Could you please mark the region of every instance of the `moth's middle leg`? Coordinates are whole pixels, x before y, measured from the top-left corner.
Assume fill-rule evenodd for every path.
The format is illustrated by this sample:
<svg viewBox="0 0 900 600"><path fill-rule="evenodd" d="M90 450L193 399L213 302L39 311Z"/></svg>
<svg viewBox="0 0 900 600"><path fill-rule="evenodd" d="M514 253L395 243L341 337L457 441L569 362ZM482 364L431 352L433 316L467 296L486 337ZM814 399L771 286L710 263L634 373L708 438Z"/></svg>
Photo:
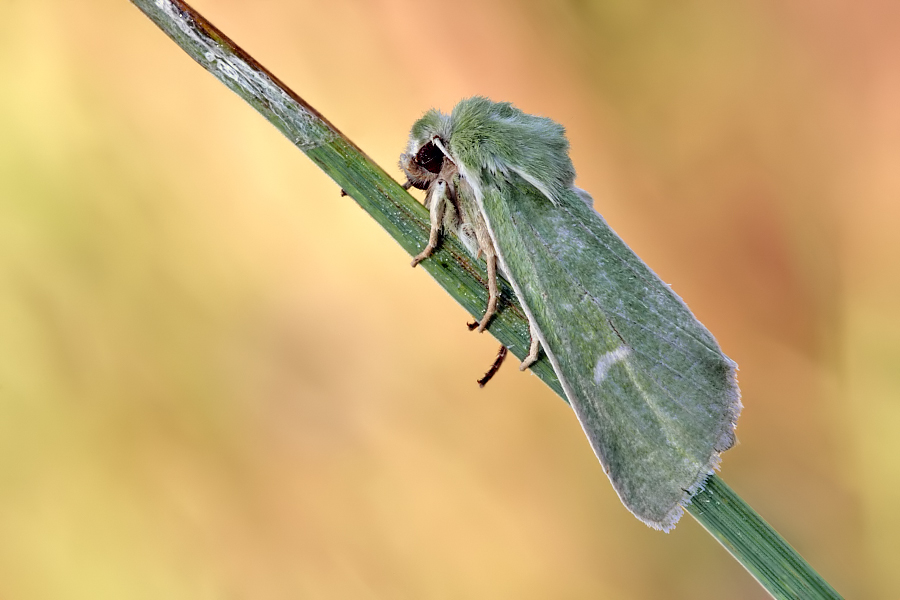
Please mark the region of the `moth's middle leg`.
<svg viewBox="0 0 900 600"><path fill-rule="evenodd" d="M488 245L486 248L482 247L487 265L489 298L487 307L485 312L477 327L477 331L480 333L484 331L490 320L496 312L499 297L499 293L497 273L497 258L492 246Z"/></svg>

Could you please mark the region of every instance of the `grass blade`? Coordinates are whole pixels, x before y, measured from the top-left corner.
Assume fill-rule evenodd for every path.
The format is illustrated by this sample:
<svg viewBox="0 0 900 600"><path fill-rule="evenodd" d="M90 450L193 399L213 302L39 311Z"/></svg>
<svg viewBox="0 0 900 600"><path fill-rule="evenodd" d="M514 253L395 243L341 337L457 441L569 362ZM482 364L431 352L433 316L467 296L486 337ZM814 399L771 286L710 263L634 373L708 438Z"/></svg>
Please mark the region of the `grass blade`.
<svg viewBox="0 0 900 600"><path fill-rule="evenodd" d="M412 256L418 253L428 238L429 221L426 209L328 121L182 0L131 0L134 4L197 62L257 110L332 178ZM775 598L794 599L840 598L836 591L827 584L795 550L717 476L712 475L687 509ZM474 261L454 238L446 237L433 257L420 265L476 319L480 317L487 300L487 275L482 265ZM501 304L489 331L521 360L527 354L530 341L527 321L508 284L501 281ZM565 401L565 396L549 362L543 356L531 369Z"/></svg>

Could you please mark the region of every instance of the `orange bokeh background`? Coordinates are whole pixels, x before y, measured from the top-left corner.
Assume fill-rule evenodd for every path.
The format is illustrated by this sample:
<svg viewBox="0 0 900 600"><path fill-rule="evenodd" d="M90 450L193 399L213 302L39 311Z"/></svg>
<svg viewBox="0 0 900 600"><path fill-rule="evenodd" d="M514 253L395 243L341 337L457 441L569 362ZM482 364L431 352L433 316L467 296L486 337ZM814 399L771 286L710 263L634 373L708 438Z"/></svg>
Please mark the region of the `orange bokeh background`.
<svg viewBox="0 0 900 600"><path fill-rule="evenodd" d="M495 355L494 339L467 332L465 313L317 168L254 111L193 62L129 2L8 0L0 5L0 574L1 598L765 598L765 592L690 516L670 535L649 530L622 508L567 406L534 377L507 366L484 391L474 384ZM900 598L900 301L900 4L889 2L482 2L340 2L201 0L193 5L400 179L396 163L410 124L432 105L448 111L459 98L480 93L559 120L568 130L579 181L614 228L687 302L739 365L745 409L738 427L739 445L725 455L721 475L847 598Z"/></svg>

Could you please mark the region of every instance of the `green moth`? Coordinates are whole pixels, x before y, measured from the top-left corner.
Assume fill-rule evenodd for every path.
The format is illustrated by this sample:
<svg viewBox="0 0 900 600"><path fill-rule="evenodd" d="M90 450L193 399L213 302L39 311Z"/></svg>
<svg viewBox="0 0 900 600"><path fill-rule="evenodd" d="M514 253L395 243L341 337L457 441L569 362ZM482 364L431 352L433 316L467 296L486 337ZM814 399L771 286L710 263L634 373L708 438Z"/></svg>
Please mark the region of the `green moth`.
<svg viewBox="0 0 900 600"><path fill-rule="evenodd" d="M449 116L432 109L412 126L407 152L399 160L410 185L427 191L426 204L430 211L431 231L426 249L413 260L413 266L432 255L443 231L453 231L474 256L483 256L487 263L489 302L477 330L484 331L498 305L498 269L508 279L530 322L532 348L520 368L528 368L543 349L555 370L570 403L616 492L628 510L651 527L668 531L679 521L684 507L719 464L720 454L735 444L734 428L741 408L735 363L722 352L712 334L696 319L683 301L624 243L593 208L591 196L573 185L575 175L563 127L550 119L527 114L507 103L495 103L480 96L460 101Z"/></svg>

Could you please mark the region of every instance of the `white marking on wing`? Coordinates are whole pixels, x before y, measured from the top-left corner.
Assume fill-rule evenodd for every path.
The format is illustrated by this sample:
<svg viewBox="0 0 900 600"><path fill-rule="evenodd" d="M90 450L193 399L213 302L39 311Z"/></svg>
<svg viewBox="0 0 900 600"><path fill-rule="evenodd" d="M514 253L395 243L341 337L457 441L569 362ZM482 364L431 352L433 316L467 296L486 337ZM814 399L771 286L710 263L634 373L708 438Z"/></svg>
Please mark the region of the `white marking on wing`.
<svg viewBox="0 0 900 600"><path fill-rule="evenodd" d="M602 355L597 362L594 371L594 380L599 386L605 378L610 368L616 363L626 358L630 353L630 349L625 345L617 347L613 350Z"/></svg>

